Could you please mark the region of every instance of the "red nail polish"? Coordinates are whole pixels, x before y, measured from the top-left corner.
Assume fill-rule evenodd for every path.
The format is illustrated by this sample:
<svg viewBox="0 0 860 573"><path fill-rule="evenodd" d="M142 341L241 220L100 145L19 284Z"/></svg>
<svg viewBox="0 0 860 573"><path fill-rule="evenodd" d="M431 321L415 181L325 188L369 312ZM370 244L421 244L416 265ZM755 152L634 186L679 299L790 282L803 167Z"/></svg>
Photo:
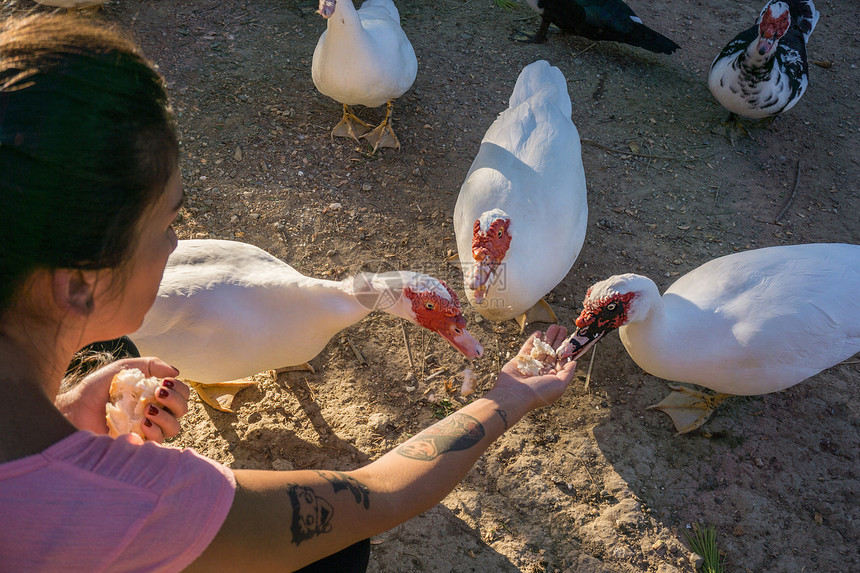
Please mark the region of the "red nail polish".
<svg viewBox="0 0 860 573"><path fill-rule="evenodd" d="M169 395L169 391L163 388L158 391L157 396L160 398L167 398Z"/></svg>
<svg viewBox="0 0 860 573"><path fill-rule="evenodd" d="M148 414L153 416L158 414L159 412L158 408L152 404L150 404L148 410Z"/></svg>
<svg viewBox="0 0 860 573"><path fill-rule="evenodd" d="M153 423L148 419L144 419L143 424L144 425L148 427L152 427L153 425Z"/></svg>
<svg viewBox="0 0 860 573"><path fill-rule="evenodd" d="M167 388L172 389L176 386L173 380L169 379L164 379L163 382L163 386Z"/></svg>

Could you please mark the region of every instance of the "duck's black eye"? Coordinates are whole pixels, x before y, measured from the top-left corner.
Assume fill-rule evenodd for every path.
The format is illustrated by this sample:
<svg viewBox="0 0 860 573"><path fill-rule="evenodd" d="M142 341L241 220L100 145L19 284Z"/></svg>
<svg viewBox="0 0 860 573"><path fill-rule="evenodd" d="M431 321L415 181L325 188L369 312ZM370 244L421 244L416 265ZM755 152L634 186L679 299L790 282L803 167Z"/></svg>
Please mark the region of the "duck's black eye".
<svg viewBox="0 0 860 573"><path fill-rule="evenodd" d="M427 302L426 304L425 302L425 308L429 310L434 310L435 308L435 304L431 302Z"/></svg>
<svg viewBox="0 0 860 573"><path fill-rule="evenodd" d="M617 307L619 305L615 302L611 302L613 303L609 303L606 307L606 309L610 311L614 311Z"/></svg>
<svg viewBox="0 0 860 573"><path fill-rule="evenodd" d="M499 229L497 236L498 238L502 238L503 234L503 229Z"/></svg>

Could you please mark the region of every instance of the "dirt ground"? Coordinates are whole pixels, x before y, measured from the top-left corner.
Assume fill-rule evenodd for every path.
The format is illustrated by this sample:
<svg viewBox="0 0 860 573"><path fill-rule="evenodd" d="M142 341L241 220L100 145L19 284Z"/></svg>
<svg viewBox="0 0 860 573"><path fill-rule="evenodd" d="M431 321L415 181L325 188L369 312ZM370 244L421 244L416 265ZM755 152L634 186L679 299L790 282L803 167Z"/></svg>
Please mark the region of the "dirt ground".
<svg viewBox="0 0 860 573"><path fill-rule="evenodd" d="M727 138L722 122L727 115L706 89L706 71L727 40L753 22L764 1L662 0L628 2L643 21L683 46L672 56L552 32L544 46L511 42L512 30L535 31L539 20L527 7L505 13L490 0L398 1L402 22L420 60L416 84L395 106L395 125L403 148L369 155L366 148L328 134L340 116L340 105L317 92L310 77L311 53L325 25L313 1L265 0L110 0L98 16L131 29L168 80L181 131L188 202L178 227L181 238L230 238L261 246L310 276L344 278L365 264L420 270L446 280L463 298L461 273L444 261L455 249L451 219L457 193L486 129L503 109L522 66L543 58L565 73L582 142L590 209L586 243L570 274L547 297L564 325L572 324L588 286L615 273L634 272L650 276L663 290L682 274L717 256L751 248L810 242L860 243L860 132L859 4L852 0L817 0L821 20L809 42L810 86L802 101L767 129L753 129L750 137ZM669 393L664 382L639 370L614 334L600 343L587 389L588 357L581 361L574 384L557 404L531 414L493 445L458 488L432 510L373 540L370 571L493 572L668 572L693 570L686 533L693 524L713 525L729 571L860 571L860 400L858 355L782 393L731 399L699 432L676 438L668 416L644 409ZM178 442L236 468L348 470L370 461L457 407L465 399L445 389L467 363L444 342L388 315L374 314L338 335L312 363L317 371L258 377L260 384L237 395L234 416L194 401ZM469 327L487 351L473 366L485 390L505 358L525 340L516 323L491 323L465 307ZM1 0L0 16L39 8L29 0ZM370 119L381 119L381 110L362 110Z"/></svg>

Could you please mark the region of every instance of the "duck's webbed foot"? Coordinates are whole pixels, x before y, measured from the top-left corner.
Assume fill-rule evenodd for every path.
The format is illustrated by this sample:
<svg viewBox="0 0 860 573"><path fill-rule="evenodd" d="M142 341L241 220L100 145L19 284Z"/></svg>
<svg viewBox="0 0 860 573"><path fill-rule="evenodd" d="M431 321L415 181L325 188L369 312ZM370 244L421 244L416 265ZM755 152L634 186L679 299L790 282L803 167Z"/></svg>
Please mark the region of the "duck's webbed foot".
<svg viewBox="0 0 860 573"><path fill-rule="evenodd" d="M534 322L547 323L558 323L557 317L550 305L546 301L542 298L523 314L515 318L520 327L520 333L524 332L525 326Z"/></svg>
<svg viewBox="0 0 860 573"><path fill-rule="evenodd" d="M359 143L360 138L373 127L359 118L354 114L348 105L343 104L343 116L340 122L334 128L331 133L332 137L350 137Z"/></svg>
<svg viewBox="0 0 860 573"><path fill-rule="evenodd" d="M372 153L375 154L380 147L387 147L400 149L400 143L391 126L391 116L393 108L393 101L388 101L385 117L381 123L375 128L361 136L364 139L372 145Z"/></svg>
<svg viewBox="0 0 860 573"><path fill-rule="evenodd" d="M218 410L225 412L233 412L232 407L233 400L238 392L250 386L255 386L257 382L249 378L212 383L202 383L190 380L183 379L187 384L193 388L205 403Z"/></svg>
<svg viewBox="0 0 860 573"><path fill-rule="evenodd" d="M720 404L732 395L721 393L715 394L707 393L683 386L669 383L669 388L674 391L658 404L646 407L646 409L655 409L663 412L670 416L678 434L688 433L701 427L710 417Z"/></svg>

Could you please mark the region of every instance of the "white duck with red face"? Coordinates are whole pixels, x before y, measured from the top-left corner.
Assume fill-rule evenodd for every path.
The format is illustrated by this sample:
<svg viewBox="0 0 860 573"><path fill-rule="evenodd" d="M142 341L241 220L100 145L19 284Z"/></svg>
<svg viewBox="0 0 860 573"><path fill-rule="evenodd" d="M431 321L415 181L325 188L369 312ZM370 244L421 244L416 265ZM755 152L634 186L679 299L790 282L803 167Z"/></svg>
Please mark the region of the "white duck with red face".
<svg viewBox="0 0 860 573"><path fill-rule="evenodd" d="M579 254L585 235L587 216L586 186L578 132L571 119L572 108L565 79L559 70L543 60L525 66L520 74L506 110L502 112L486 133L460 190L453 218L459 256L467 297L481 315L491 320L505 320L522 316L534 306L565 277Z"/></svg>
<svg viewBox="0 0 860 573"><path fill-rule="evenodd" d="M633 274L616 275L593 285L588 292L569 347L562 353L577 355L579 347L615 328L632 359L649 374L669 380L700 385L720 393L716 397L688 392L681 387L658 407L671 415L680 433L699 427L722 400L731 395L757 395L784 390L858 353L860 344L860 246L845 244L805 244L749 250L715 259L682 276L660 296L657 286L648 278Z"/></svg>
<svg viewBox="0 0 860 573"><path fill-rule="evenodd" d="M199 382L210 383L250 376L263 371L305 364L321 352L335 334L377 310L397 316L435 332L469 359L482 355L482 347L467 330L457 297L443 282L427 275L408 271L394 271L376 274L364 273L339 281L308 277L260 248L240 242L221 240L183 240L169 258L156 300L139 330L130 336L142 354L157 356L178 368L182 377Z"/></svg>

